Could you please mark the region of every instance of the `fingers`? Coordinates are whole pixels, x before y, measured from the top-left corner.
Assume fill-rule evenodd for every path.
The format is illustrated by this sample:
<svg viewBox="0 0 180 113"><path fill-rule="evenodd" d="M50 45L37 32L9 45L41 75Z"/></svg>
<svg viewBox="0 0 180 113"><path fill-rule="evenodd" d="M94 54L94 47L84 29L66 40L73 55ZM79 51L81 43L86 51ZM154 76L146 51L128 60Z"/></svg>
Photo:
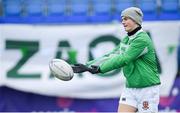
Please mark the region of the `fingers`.
<svg viewBox="0 0 180 113"><path fill-rule="evenodd" d="M97 67L99 66L93 65L90 66L93 67Z"/></svg>
<svg viewBox="0 0 180 113"><path fill-rule="evenodd" d="M77 63L79 64L74 64L74 66L82 66L84 64Z"/></svg>
<svg viewBox="0 0 180 113"><path fill-rule="evenodd" d="M72 66L74 73L81 73L87 71L88 71L93 74L99 73L100 71L99 70L99 66L93 65L92 65L89 67L85 66L87 65L81 64L76 64L72 65Z"/></svg>
<svg viewBox="0 0 180 113"><path fill-rule="evenodd" d="M76 73L82 73L86 71L88 71L88 67L87 67L83 64L74 64L73 66L72 64L73 72Z"/></svg>

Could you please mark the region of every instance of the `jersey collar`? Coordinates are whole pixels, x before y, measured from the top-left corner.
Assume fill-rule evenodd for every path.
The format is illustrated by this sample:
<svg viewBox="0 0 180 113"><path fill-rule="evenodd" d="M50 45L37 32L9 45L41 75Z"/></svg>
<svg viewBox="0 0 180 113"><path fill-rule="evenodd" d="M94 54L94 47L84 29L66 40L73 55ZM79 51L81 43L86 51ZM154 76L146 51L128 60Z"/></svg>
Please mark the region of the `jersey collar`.
<svg viewBox="0 0 180 113"><path fill-rule="evenodd" d="M140 33L144 31L141 29L134 34L135 35L128 36L130 40L134 40L132 39L136 38L136 36Z"/></svg>

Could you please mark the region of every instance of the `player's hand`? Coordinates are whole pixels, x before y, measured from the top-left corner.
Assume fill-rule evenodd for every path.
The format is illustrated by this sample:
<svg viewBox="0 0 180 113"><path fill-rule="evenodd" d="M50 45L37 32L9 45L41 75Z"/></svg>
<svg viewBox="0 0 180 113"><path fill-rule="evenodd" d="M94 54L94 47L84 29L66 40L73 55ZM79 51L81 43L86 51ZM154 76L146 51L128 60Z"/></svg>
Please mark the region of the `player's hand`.
<svg viewBox="0 0 180 113"><path fill-rule="evenodd" d="M82 73L86 71L89 71L89 69L86 65L82 64L75 64L71 66L73 70L74 73Z"/></svg>
<svg viewBox="0 0 180 113"><path fill-rule="evenodd" d="M101 73L100 72L100 67L99 66L91 65L91 66L88 71L93 74Z"/></svg>

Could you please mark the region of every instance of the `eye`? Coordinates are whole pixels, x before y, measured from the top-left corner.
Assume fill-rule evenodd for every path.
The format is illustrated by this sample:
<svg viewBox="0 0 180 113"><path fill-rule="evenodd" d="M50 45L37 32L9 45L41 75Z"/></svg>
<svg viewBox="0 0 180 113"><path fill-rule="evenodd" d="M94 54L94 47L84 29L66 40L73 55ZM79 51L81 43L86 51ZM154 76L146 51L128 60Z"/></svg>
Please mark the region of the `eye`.
<svg viewBox="0 0 180 113"><path fill-rule="evenodd" d="M127 17L123 17L122 20L122 21L126 21L128 18Z"/></svg>

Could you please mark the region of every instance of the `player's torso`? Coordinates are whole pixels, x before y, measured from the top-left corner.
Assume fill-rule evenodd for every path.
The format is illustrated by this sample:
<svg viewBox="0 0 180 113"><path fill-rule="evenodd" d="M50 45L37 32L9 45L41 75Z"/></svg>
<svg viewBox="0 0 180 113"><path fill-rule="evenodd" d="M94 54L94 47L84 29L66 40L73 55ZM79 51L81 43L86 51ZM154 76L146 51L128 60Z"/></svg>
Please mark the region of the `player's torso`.
<svg viewBox="0 0 180 113"><path fill-rule="evenodd" d="M152 42L149 37L146 37L147 36L145 35L141 35L145 37L142 38L147 38L147 42L148 43L147 47L148 51L147 53L141 56L135 60L131 62L125 66L124 65L123 70L124 76L127 78L127 82L126 86L129 87L145 87L150 86L155 84L160 83L158 74L157 73L157 66L155 57L155 53L154 48ZM134 35L134 37L130 37L126 36L121 42L119 48L116 52L116 53L123 54L127 51L134 39L138 38L137 35ZM145 32L140 32L143 34L146 34Z"/></svg>

